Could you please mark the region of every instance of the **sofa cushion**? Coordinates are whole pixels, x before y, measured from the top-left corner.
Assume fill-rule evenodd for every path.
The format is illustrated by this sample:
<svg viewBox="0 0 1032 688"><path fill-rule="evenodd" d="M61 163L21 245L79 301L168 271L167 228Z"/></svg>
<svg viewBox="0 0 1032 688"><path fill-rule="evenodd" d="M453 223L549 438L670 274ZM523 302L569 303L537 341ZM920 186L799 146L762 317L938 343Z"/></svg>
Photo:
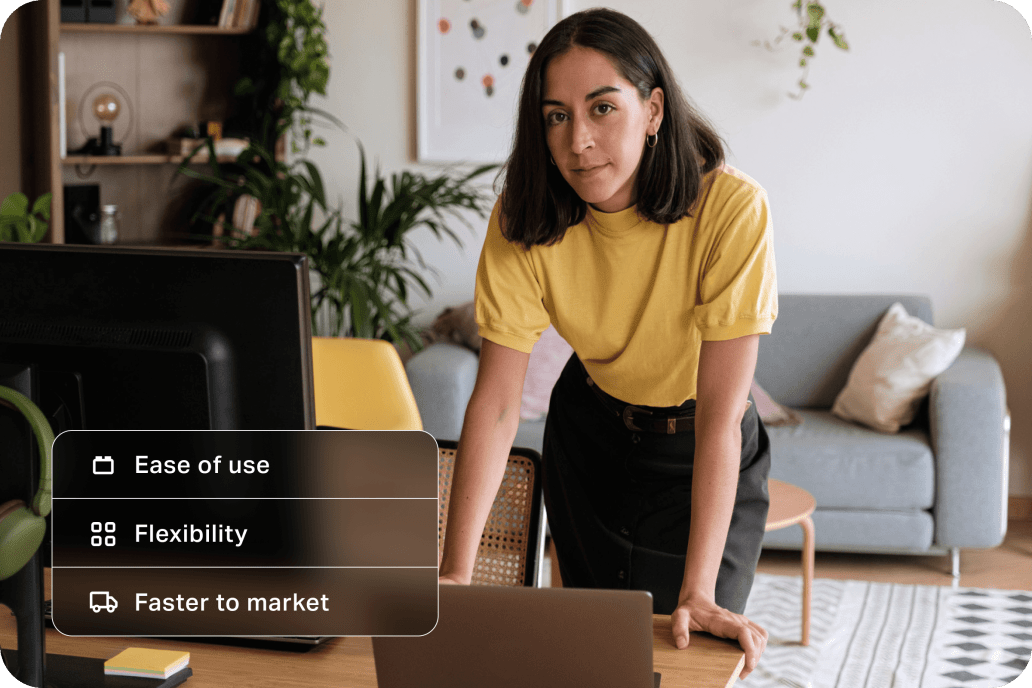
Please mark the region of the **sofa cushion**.
<svg viewBox="0 0 1032 688"><path fill-rule="evenodd" d="M920 510L880 511L848 510L818 510L813 515L816 549L826 551L901 553L915 553L927 551L933 547L933 518L929 512ZM763 548L777 548L800 549L802 542L802 528L795 526L765 533Z"/></svg>
<svg viewBox="0 0 1032 688"><path fill-rule="evenodd" d="M530 354L523 387L520 415L521 422L543 420L547 413L552 390L573 352L572 348L550 324L535 344Z"/></svg>
<svg viewBox="0 0 1032 688"><path fill-rule="evenodd" d="M770 477L800 486L814 495L818 508L903 509L931 509L934 497L934 461L927 433L918 427L907 427L897 434L889 435L837 418L827 410L800 409L805 422L798 426L768 428L772 454Z"/></svg>
<svg viewBox="0 0 1032 688"><path fill-rule="evenodd" d="M797 425L803 422L802 416L793 410L775 401L754 379L751 384L750 393L756 406L756 410L765 425L769 427L792 425Z"/></svg>
<svg viewBox="0 0 1032 688"><path fill-rule="evenodd" d="M513 443L513 447L520 447L536 450L539 454L542 452L545 423L545 418L537 421L525 421L520 423Z"/></svg>
<svg viewBox="0 0 1032 688"><path fill-rule="evenodd" d="M838 294L779 294L779 314L770 334L761 337L755 377L765 390L780 403L793 408L831 408L835 398L845 385L854 362L870 341L882 316L894 302L901 302L908 312L933 325L931 303L928 297L911 295L871 294L860 295Z"/></svg>
<svg viewBox="0 0 1032 688"><path fill-rule="evenodd" d="M884 432L895 432L912 421L922 400L929 392L932 380L950 366L959 354L965 342L965 329L945 330L935 328L916 317L908 315L903 305L897 302L892 305L879 324L874 338L856 360L845 387L836 399L831 412L842 418L859 422Z"/></svg>

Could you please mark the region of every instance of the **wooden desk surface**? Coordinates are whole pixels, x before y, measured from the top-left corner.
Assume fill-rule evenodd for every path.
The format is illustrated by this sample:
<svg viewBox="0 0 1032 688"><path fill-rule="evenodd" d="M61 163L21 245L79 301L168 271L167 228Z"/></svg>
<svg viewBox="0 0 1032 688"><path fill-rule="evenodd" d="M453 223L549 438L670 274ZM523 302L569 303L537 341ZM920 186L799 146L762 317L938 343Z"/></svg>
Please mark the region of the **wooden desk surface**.
<svg viewBox="0 0 1032 688"><path fill-rule="evenodd" d="M47 653L108 659L129 646L189 651L194 675L183 684L185 688L245 688L302 688L323 687L376 688L376 681L371 639L367 637L334 638L305 652L202 643L185 638L173 639L106 637L67 637L48 627L46 633ZM693 633L688 649L678 650L673 642L669 615L655 615L654 620L654 670L662 674L661 687L725 688L734 684L744 664L744 654L736 642ZM17 649L15 619L5 607L0 606L0 648Z"/></svg>

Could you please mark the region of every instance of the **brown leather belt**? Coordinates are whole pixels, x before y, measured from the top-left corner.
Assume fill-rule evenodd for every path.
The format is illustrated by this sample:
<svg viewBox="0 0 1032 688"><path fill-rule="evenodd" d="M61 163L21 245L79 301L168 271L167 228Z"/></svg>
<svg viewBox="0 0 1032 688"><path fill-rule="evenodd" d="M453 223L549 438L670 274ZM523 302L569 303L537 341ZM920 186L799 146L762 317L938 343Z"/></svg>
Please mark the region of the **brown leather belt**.
<svg viewBox="0 0 1032 688"><path fill-rule="evenodd" d="M606 408L622 419L626 427L631 430L667 434L694 431L694 408L690 414L684 414L669 416L658 416L651 411L637 406L618 404L614 398L607 395L599 389L588 375L586 382ZM619 405L623 406L622 410L617 410Z"/></svg>

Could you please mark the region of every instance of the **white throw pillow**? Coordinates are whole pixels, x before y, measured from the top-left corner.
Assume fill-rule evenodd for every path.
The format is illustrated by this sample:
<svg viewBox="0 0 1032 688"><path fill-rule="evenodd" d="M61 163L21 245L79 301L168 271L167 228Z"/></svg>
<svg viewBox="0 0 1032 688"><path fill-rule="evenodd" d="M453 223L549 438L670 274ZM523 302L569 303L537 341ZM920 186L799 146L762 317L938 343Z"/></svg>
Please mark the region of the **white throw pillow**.
<svg viewBox="0 0 1032 688"><path fill-rule="evenodd" d="M901 303L894 303L883 317L872 340L855 362L846 385L834 402L832 413L844 419L859 422L881 431L891 433L912 421L923 397L928 394L933 378L950 367L964 346L966 329L944 330L935 328L916 317L908 315Z"/></svg>

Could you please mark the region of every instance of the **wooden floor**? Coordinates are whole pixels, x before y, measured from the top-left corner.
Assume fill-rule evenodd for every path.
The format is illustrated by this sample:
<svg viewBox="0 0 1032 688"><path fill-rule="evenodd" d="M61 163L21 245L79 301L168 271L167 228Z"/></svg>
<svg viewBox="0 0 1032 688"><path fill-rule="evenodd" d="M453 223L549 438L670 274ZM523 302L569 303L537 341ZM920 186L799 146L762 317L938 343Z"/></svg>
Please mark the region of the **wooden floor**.
<svg viewBox="0 0 1032 688"><path fill-rule="evenodd" d="M931 585L951 585L951 570L950 556L911 556L828 553L817 551L815 562L815 577ZM1010 521L1004 542L998 547L990 549L961 549L961 586L1032 591L1032 521ZM757 571L779 575L801 575L800 553L796 551L764 550Z"/></svg>
<svg viewBox="0 0 1032 688"><path fill-rule="evenodd" d="M952 585L950 556L920 556L849 554L816 552L815 577L821 578L845 579L930 585ZM1032 521L1010 521L1004 542L998 547L990 549L961 549L961 571L960 586L1032 591ZM779 575L801 575L801 560L799 551L765 550L761 556L757 571ZM545 586L549 585L554 574L551 565L547 563L544 569Z"/></svg>

